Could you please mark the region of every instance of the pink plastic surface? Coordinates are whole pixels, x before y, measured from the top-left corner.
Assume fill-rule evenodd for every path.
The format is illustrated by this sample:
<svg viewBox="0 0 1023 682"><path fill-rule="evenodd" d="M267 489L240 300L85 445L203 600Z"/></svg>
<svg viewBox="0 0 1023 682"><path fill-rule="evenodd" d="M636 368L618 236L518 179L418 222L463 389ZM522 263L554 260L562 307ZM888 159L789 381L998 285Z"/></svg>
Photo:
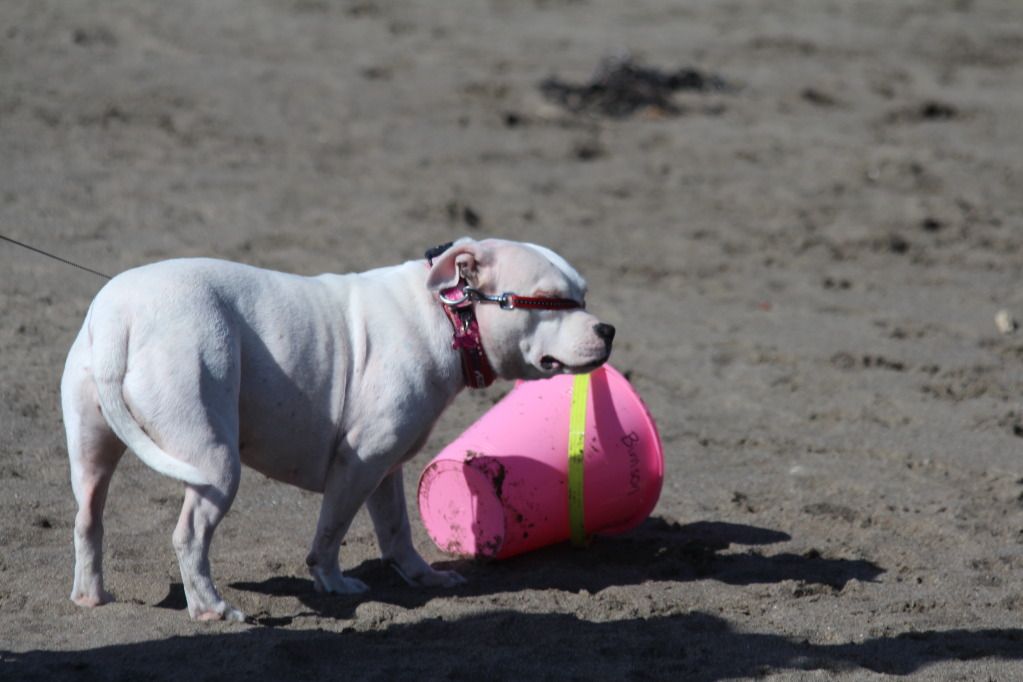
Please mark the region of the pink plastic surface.
<svg viewBox="0 0 1023 682"><path fill-rule="evenodd" d="M569 416L573 377L565 375L542 381L522 382L431 461L420 478L418 496L420 514L426 530L440 549L457 555L486 558L504 558L566 540L570 537L567 483ZM613 534L627 531L647 518L657 503L663 480L663 453L656 426L646 407L625 378L607 364L592 374L587 413L586 448L584 452L584 518L587 533Z"/></svg>

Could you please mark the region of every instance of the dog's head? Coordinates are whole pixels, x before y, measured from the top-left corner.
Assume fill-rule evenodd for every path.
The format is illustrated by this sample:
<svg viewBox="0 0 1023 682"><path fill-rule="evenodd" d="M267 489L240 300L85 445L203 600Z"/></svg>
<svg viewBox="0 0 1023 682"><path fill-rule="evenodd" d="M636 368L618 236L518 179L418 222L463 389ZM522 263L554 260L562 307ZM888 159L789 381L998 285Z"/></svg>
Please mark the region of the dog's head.
<svg viewBox="0 0 1023 682"><path fill-rule="evenodd" d="M476 304L476 313L484 348L497 375L507 379L538 379L562 373L579 373L591 371L607 361L610 354L615 330L581 307L567 310L505 309L498 305ZM531 244L492 239L477 241L463 238L434 259L427 284L430 289L439 292L465 283L484 294L497 295L508 293L529 297L568 299L584 304L587 291L586 282L564 258L547 248Z"/></svg>

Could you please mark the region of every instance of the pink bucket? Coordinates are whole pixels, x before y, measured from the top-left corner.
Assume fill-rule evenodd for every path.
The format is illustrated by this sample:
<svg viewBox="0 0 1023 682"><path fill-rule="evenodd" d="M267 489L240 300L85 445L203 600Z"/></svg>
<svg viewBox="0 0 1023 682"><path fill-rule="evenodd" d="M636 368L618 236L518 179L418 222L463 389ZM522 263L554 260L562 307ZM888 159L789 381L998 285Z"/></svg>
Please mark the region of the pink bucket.
<svg viewBox="0 0 1023 682"><path fill-rule="evenodd" d="M569 437L574 377L565 375L550 379L518 383L512 391L431 461L420 478L417 498L421 517L428 534L441 550L463 556L501 559L566 540L571 536L569 492ZM663 479L663 453L656 426L646 407L625 378L608 364L591 373L585 408L585 441L581 443L582 498L576 513L586 533L617 534L635 527L648 517L658 501Z"/></svg>

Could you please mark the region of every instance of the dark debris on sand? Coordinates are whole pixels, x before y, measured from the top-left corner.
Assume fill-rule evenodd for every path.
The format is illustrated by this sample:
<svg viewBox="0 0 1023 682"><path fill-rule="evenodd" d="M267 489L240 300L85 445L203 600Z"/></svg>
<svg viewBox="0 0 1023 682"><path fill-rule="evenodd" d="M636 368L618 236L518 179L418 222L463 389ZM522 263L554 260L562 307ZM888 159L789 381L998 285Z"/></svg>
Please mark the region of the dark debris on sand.
<svg viewBox="0 0 1023 682"><path fill-rule="evenodd" d="M669 72L646 66L629 57L604 59L589 82L581 84L568 83L552 76L540 83L539 88L545 98L575 114L588 114L618 119L625 118L644 110L650 110L663 115L679 115L683 111L673 100L673 94L679 91L712 92L728 90L728 84L720 77L691 68L684 68Z"/></svg>

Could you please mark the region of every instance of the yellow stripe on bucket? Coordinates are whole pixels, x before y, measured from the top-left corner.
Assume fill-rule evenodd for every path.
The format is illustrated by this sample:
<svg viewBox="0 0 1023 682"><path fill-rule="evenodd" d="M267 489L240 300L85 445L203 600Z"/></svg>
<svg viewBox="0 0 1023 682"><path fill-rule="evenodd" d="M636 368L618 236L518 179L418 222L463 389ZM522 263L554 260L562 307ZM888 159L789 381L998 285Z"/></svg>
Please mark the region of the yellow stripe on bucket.
<svg viewBox="0 0 1023 682"><path fill-rule="evenodd" d="M584 458L586 427L586 419L590 381L590 374L581 374L574 377L570 414L568 449L568 494L571 541L574 546L579 547L586 545L586 536L584 514Z"/></svg>

